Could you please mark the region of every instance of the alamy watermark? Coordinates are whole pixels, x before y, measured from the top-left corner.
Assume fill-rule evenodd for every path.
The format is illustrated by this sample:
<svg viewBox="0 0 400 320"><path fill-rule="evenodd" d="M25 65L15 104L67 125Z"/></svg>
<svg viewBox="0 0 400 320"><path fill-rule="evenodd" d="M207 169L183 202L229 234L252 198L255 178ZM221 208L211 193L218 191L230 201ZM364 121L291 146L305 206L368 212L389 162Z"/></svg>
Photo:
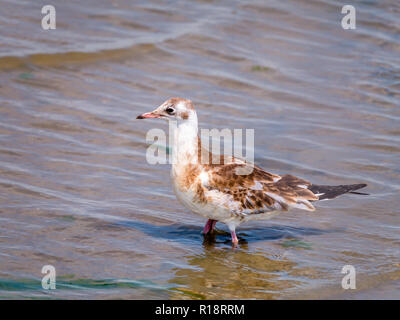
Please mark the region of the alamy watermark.
<svg viewBox="0 0 400 320"><path fill-rule="evenodd" d="M195 155L191 160L193 164L197 163L204 164L221 164L221 158L218 156L211 157L208 151L215 155L224 155L226 161L232 161L233 157L239 159L243 159L247 164L246 169L241 172L239 170L236 174L243 175L252 173L252 166L254 162L254 129L223 129L219 130L215 129L200 129L200 136L201 150L208 150ZM177 130L177 121L169 121L169 143L167 143L167 136L164 130L157 128L149 130L146 135L146 141L151 144L146 151L146 159L149 164L178 164L183 146L178 143L174 144L175 130ZM221 144L223 144L223 151L221 154ZM245 144L242 142L245 137ZM251 172L248 171L251 167Z"/></svg>
<svg viewBox="0 0 400 320"><path fill-rule="evenodd" d="M346 15L342 18L341 23L342 28L346 30L351 29L356 29L356 10L354 6L350 5L346 5L342 7L341 13Z"/></svg>
<svg viewBox="0 0 400 320"><path fill-rule="evenodd" d="M54 266L50 265L44 265L42 268L41 273L46 275L44 276L43 277L41 282L43 290L44 289L47 290L53 289L52 290L56 289L56 270Z"/></svg>
<svg viewBox="0 0 400 320"><path fill-rule="evenodd" d="M344 265L341 271L342 274L346 274L343 278L341 284L343 289L347 290L348 289L356 289L356 270L354 266L350 265Z"/></svg>
<svg viewBox="0 0 400 320"><path fill-rule="evenodd" d="M41 12L41 13L46 15L41 19L42 30L56 29L56 10L54 6L52 5L46 5L42 7Z"/></svg>
<svg viewBox="0 0 400 320"><path fill-rule="evenodd" d="M41 8L41 13L46 15L41 19L42 30L52 30L56 29L56 8L52 5L46 5ZM341 24L342 28L346 30L351 29L356 29L356 8L352 5L344 5L341 10L341 13L346 15L341 19Z"/></svg>

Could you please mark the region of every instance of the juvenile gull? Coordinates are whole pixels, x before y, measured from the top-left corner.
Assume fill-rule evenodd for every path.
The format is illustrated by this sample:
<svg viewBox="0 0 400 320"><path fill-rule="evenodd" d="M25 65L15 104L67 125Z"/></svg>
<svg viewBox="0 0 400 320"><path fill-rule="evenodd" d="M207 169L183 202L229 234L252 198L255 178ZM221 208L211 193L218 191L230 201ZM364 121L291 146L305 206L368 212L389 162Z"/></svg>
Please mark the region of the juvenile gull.
<svg viewBox="0 0 400 320"><path fill-rule="evenodd" d="M241 159L219 155L215 155L202 147L198 132L198 124L197 115L192 102L182 98L171 98L153 111L139 115L136 119L158 118L177 121L178 126L174 133L173 142L173 150L179 150L171 169L171 176L175 193L179 201L190 210L208 219L203 230L204 234L212 232L217 222L224 222L230 230L233 244L235 245L239 242L235 232L236 227L246 221L271 218L281 212L294 208L310 211L314 211L313 202L320 200L331 199L345 193L363 194L354 191L367 186L363 184L341 185L336 186L316 185L305 180L291 175L280 175L269 173L258 167Z"/></svg>

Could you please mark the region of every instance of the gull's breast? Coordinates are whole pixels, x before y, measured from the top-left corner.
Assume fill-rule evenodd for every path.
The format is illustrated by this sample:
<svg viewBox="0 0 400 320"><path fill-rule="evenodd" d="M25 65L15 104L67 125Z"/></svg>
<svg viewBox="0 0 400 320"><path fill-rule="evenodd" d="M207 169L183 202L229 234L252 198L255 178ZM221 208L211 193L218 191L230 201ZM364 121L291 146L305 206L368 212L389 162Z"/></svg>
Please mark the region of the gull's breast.
<svg viewBox="0 0 400 320"><path fill-rule="evenodd" d="M231 210L228 205L229 199L227 199L225 195L215 190L209 190L205 187L208 177L208 173L201 166L190 164L178 167L176 166L172 168L171 175L174 191L178 200L187 208L197 214L209 219L212 219L222 221L231 218Z"/></svg>

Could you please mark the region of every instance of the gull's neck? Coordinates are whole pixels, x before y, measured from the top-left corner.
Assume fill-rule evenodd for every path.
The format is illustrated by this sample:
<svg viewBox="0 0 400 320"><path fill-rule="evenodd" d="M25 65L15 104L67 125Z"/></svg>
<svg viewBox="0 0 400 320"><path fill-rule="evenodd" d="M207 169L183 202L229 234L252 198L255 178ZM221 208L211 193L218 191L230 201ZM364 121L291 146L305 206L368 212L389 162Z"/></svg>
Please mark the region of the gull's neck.
<svg viewBox="0 0 400 320"><path fill-rule="evenodd" d="M183 120L179 122L173 131L173 166L179 166L191 163L197 163L198 155L198 123L197 116L194 111L187 120Z"/></svg>

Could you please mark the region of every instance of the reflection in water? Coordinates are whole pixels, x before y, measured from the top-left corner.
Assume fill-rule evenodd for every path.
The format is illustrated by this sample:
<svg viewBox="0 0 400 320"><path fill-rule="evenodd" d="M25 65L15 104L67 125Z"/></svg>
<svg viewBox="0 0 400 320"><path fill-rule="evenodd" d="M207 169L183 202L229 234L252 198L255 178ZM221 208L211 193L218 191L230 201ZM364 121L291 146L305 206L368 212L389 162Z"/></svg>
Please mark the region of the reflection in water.
<svg viewBox="0 0 400 320"><path fill-rule="evenodd" d="M173 299L186 298L215 299L268 299L278 297L280 291L293 288L299 281L288 280L282 277L295 267L296 264L286 259L272 259L267 257L265 253L257 252L249 253L243 245L236 249L232 250L228 248L215 248L214 246L204 245L204 253L186 257L188 265L186 268L178 268L174 270L175 276L169 281L181 286L176 288L177 293L172 295Z"/></svg>
<svg viewBox="0 0 400 320"><path fill-rule="evenodd" d="M278 298L281 292L294 288L304 280L291 278L287 275L301 275L307 277L314 277L318 273L316 269L300 267L288 258L286 250L282 254L272 255L262 251L249 249L248 242L253 243L259 241L268 248L268 242L273 243L279 240L286 240L278 243L282 245L289 241L297 241L293 248L302 248L300 238L307 235L317 235L334 231L309 228L296 228L288 226L276 226L261 228L252 228L247 231L239 232L239 247L233 247L231 242L230 233L216 229L214 233L204 237L202 253L186 257L188 268L173 268L174 276L169 282L181 285L174 289L178 292L172 295L172 298L221 299L265 299Z"/></svg>
<svg viewBox="0 0 400 320"><path fill-rule="evenodd" d="M144 222L136 221L127 221L126 220L116 222L114 226L121 226L136 229L152 237L154 237L182 242L190 241L195 244L200 243L203 239L203 245L210 247L218 243L231 244L231 240L230 233L217 229L224 226L221 224L217 224L217 228L214 233L205 236L200 232L203 230L201 226L188 225L184 224L176 223L168 225L156 225ZM268 241L289 238L297 238L303 236L318 235L329 232L334 232L338 230L324 230L306 227L278 226L273 226L269 227L253 227L247 231L242 230L238 232L239 244L245 244L249 242Z"/></svg>

